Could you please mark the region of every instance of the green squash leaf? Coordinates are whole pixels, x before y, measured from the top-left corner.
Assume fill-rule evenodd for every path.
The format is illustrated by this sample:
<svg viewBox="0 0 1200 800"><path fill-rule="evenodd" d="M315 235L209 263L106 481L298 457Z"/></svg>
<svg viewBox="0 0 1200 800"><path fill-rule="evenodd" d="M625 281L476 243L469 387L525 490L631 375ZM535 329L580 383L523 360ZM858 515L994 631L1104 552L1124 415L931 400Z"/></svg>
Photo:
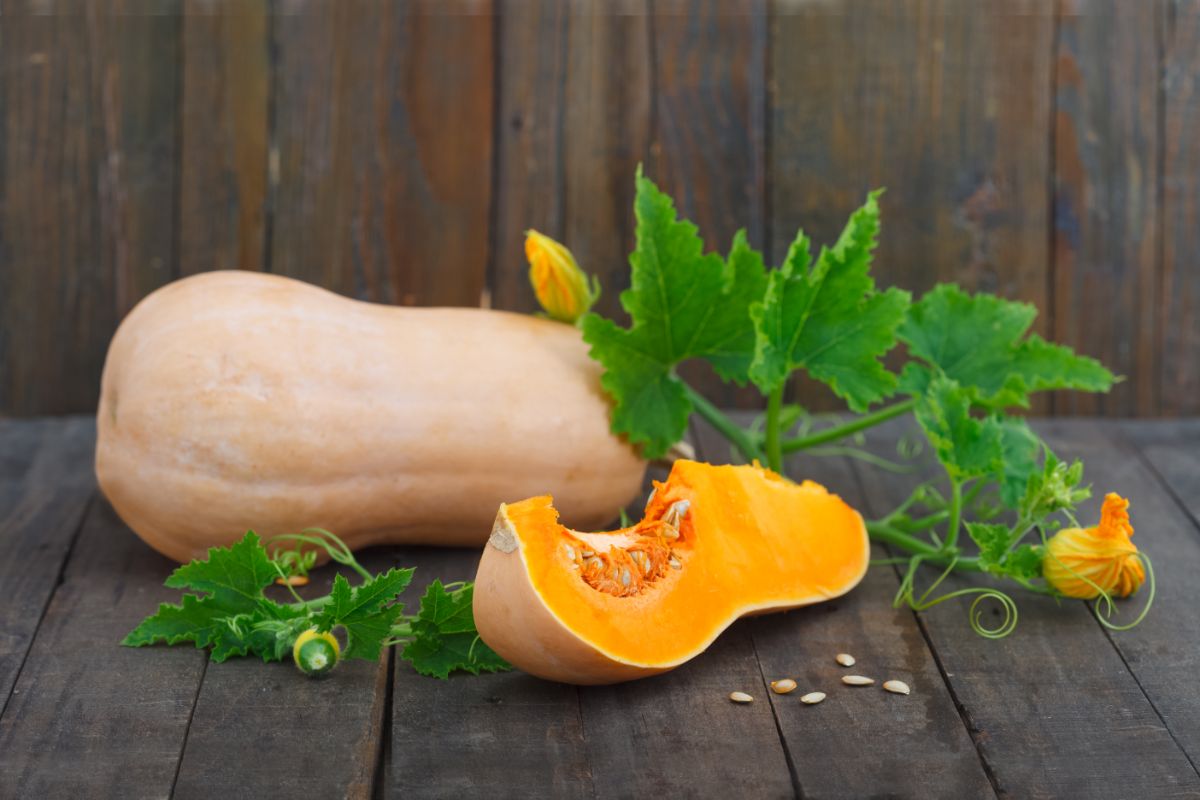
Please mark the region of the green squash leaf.
<svg viewBox="0 0 1200 800"><path fill-rule="evenodd" d="M634 322L628 329L590 312L579 321L585 339L591 346L591 355L606 367L601 383L614 402L612 430L643 446L646 458L660 457L683 436L692 407L684 387L674 373L674 367L687 359L704 358L724 379L744 383L754 351L754 331L749 316L749 304L761 298L767 280L761 256L750 248L742 231L735 238L728 261L703 252L703 243L692 223L678 219L672 199L638 171L635 205L637 246L630 258L632 269L631 287L621 294L621 303Z"/></svg>
<svg viewBox="0 0 1200 800"><path fill-rule="evenodd" d="M794 370L802 368L827 385L855 411L865 411L869 405L889 395L896 386L896 377L885 369L879 359L896 344L896 330L904 318L910 295L894 288L878 293L869 272L879 228L878 192L874 192L852 216L835 246L822 249L814 266L811 260L809 239L799 232L781 268L770 273L764 300L751 306L750 313L756 328L756 349L749 376L765 395L782 386Z"/></svg>

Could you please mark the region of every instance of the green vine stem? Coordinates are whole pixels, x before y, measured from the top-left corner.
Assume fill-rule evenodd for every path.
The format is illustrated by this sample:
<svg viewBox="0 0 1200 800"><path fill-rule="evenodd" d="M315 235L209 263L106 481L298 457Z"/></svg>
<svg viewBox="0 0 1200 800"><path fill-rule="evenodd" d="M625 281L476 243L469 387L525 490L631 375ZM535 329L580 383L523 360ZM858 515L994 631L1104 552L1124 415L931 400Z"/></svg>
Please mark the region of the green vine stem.
<svg viewBox="0 0 1200 800"><path fill-rule="evenodd" d="M953 551L956 546L961 520L962 502L962 483L952 475L950 479L951 489L951 495L949 507L949 517L943 551Z"/></svg>
<svg viewBox="0 0 1200 800"><path fill-rule="evenodd" d="M728 417L688 384L683 383L685 392L696 411L739 450L742 456L748 461L762 460L762 454L747 432Z"/></svg>
<svg viewBox="0 0 1200 800"><path fill-rule="evenodd" d="M765 428L767 461L770 468L777 473L782 474L783 465L781 441L780 418L784 386L781 384L769 394Z"/></svg>
<svg viewBox="0 0 1200 800"><path fill-rule="evenodd" d="M946 521L949 517L949 511L943 510L928 515L924 517L906 521L902 520L895 520L891 523L894 527L907 532L918 532L927 530L936 525Z"/></svg>
<svg viewBox="0 0 1200 800"><path fill-rule="evenodd" d="M977 558L959 557L926 541L897 529L889 524L877 521L866 522L870 539L894 546L906 551L923 557L924 562L943 567L955 561L955 570L979 572L984 571Z"/></svg>
<svg viewBox="0 0 1200 800"><path fill-rule="evenodd" d="M808 435L782 441L781 448L785 454L803 450L837 440L870 428L909 412L915 407L915 400L909 399L892 405L842 424Z"/></svg>

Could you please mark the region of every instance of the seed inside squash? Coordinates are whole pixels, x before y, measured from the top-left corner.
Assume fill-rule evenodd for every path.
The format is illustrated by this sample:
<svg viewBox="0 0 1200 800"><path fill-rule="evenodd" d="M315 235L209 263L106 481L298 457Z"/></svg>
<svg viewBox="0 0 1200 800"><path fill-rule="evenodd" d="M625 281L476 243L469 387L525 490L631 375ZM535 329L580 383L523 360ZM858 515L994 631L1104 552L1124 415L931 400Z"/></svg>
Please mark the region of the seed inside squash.
<svg viewBox="0 0 1200 800"><path fill-rule="evenodd" d="M689 500L658 501L652 496L648 505L647 517L635 525L608 534L591 534L567 530L568 541L562 545L562 553L571 566L579 570L580 578L595 590L620 597L636 596L648 590L672 570L683 570L683 562L675 549L687 547L686 542L691 532L689 513L691 504Z"/></svg>

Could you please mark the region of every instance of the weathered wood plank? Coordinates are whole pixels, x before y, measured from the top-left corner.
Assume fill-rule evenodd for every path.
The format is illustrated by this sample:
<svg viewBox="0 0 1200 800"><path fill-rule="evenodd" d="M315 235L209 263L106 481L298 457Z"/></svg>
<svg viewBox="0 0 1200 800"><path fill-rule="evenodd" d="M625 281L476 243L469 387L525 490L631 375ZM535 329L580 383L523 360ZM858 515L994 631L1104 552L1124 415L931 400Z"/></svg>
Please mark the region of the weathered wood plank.
<svg viewBox="0 0 1200 800"><path fill-rule="evenodd" d="M566 103L563 114L563 168L565 172L564 241L572 248L582 267L598 276L604 291L595 309L609 317L625 318L618 299L620 292L630 285L628 256L635 244L633 206L635 169L645 158L650 146L653 87L649 0L617 0L603 4L593 1L568 4Z"/></svg>
<svg viewBox="0 0 1200 800"><path fill-rule="evenodd" d="M416 0L379 6L373 14L347 3L326 4L301 0L285 0L275 21L274 149L278 150L279 170L270 187L274 205L271 239L272 270L313 282L349 295L410 305L480 305L486 277L491 189L493 105L493 20L491 0Z"/></svg>
<svg viewBox="0 0 1200 800"><path fill-rule="evenodd" d="M850 212L872 187L887 186L883 202L884 234L876 257L881 281L921 292L943 279L1045 305L1048 267L1046 249L1050 56L1054 20L1051 5L1034 1L964 7L954 2L885 2L806 4L777 0L773 17L771 155L772 255L779 262L801 224L818 242L833 242Z"/></svg>
<svg viewBox="0 0 1200 800"><path fill-rule="evenodd" d="M1112 490L1129 499L1136 544L1151 557L1159 588L1150 614L1134 629L1109 635L1165 724L1194 765L1200 764L1200 698L1193 687L1197 652L1200 652L1200 621L1194 611L1197 590L1195 577L1200 569L1200 539L1198 491L1200 487L1200 426L1165 423L1163 432L1172 435L1169 443L1141 444L1139 433L1147 424L1118 429L1088 421L1048 422L1041 430L1059 454L1066 458L1082 458L1086 466L1085 478L1092 484L1094 497L1081 509L1080 520L1089 525L1096 523L1104 494ZM1145 589L1132 600L1120 603L1121 613L1114 622L1130 621L1146 600ZM1144 439L1153 442L1153 433Z"/></svg>
<svg viewBox="0 0 1200 800"><path fill-rule="evenodd" d="M770 253L778 264L800 226L817 242L833 243L850 213L873 187L885 186L882 235L874 264L877 281L922 293L941 280L1032 302L1043 311L1037 330L1049 331L1048 261L1049 197L1050 56L1054 16L1051 5L1037 0L967 7L954 1L869 1L850 4L799 4L790 0L775 0L772 28L772 93L770 97ZM801 403L822 409L844 408L824 386L805 380L795 386Z"/></svg>
<svg viewBox="0 0 1200 800"><path fill-rule="evenodd" d="M240 268L263 269L265 254L269 119L271 75L268 0L185 0L182 33L181 97L179 103L179 236L178 273L185 275L208 270Z"/></svg>
<svg viewBox="0 0 1200 800"><path fill-rule="evenodd" d="M563 241L564 235L566 177L565 165L564 118L567 112L566 88L568 81L567 58L568 20L572 8L556 0L503 0L497 4L499 33L497 54L498 108L496 123L496 190L490 286L492 304L497 308L520 311L537 311L537 304L528 281L524 244L525 231L531 228ZM591 272L592 266L584 261L583 267ZM571 97L572 104L583 98Z"/></svg>
<svg viewBox="0 0 1200 800"><path fill-rule="evenodd" d="M598 275L605 289L597 310L620 318L619 293L629 282L627 255L633 247L633 177L636 164L643 161L647 174L676 197L680 213L696 221L709 247L725 253L737 228L745 227L756 246L763 241L765 192L764 183L766 8L763 0L716 3L689 0L654 5L628 0L618 8L597 2L564 4L509 3L501 7L499 148L493 289L495 306L529 311L536 306L527 282L521 238L530 226L566 241L585 269ZM740 393L718 381L704 364L685 366L684 374L718 403L760 402L756 395Z"/></svg>
<svg viewBox="0 0 1200 800"><path fill-rule="evenodd" d="M0 418L0 486L15 490L25 482L27 475L47 439L62 426L62 421L54 418L47 418L23 420ZM0 508L0 517L6 516L11 509L6 506Z"/></svg>
<svg viewBox="0 0 1200 800"><path fill-rule="evenodd" d="M1156 291L1159 153L1157 103L1160 78L1157 30L1159 3L1126 3L1119 0L1065 0L1061 14L1056 55L1054 259L1054 338L1100 360L1127 379L1107 395L1063 393L1053 399L1055 412L1124 415L1157 413L1159 406L1159 310Z"/></svg>
<svg viewBox="0 0 1200 800"><path fill-rule="evenodd" d="M939 796L982 797L994 794L977 752L912 612L891 607L898 583L894 570L880 565L870 569L860 585L847 595L812 607L750 620L748 624L766 681L787 677L797 680L799 688L788 696L768 695L803 797L854 798L878 794L885 785L889 794L900 797L922 796L934 785ZM797 455L788 460L789 476L816 480L860 509L862 492L850 463L842 458ZM864 690L841 685L841 676L851 672L875 677L878 682L892 678L906 681L914 692L910 698L890 695L876 687ZM726 461L726 441L707 424L698 426L701 455L716 464ZM797 701L804 692L820 690L829 696L822 704L810 707ZM859 663L850 671L836 664L833 657L840 652L852 653ZM877 744L904 741L904 748L891 748ZM921 769L912 769L913 753L919 753ZM887 554L877 545L873 557L882 558ZM869 752L869 757L853 758L848 754Z"/></svg>
<svg viewBox="0 0 1200 800"><path fill-rule="evenodd" d="M1195 519L1200 519L1200 419L1163 421L1123 421L1120 430L1137 445L1152 466L1165 481L1178 499Z"/></svg>
<svg viewBox="0 0 1200 800"><path fill-rule="evenodd" d="M0 709L3 709L26 659L38 625L59 582L59 578L95 488L92 466L94 427L91 420L73 419L58 421L7 423L0 435L0 525L0 547L12 557L0 559Z"/></svg>
<svg viewBox="0 0 1200 800"><path fill-rule="evenodd" d="M645 166L648 174L675 199L680 214L696 223L708 249L727 254L735 232L744 228L753 247L765 248L766 214L765 159L768 28L766 0L660 0L652 4L653 115L651 144ZM761 397L753 390L740 390L719 380L705 362L698 362L682 367L682 376L719 406L761 407Z"/></svg>
<svg viewBox="0 0 1200 800"><path fill-rule="evenodd" d="M1044 312L1038 330L1051 332L1048 275L1050 90L1054 4L1039 1L972 4L923 0L816 3L774 0L772 20L769 191L771 255L778 264L801 225L817 243L833 243L847 217L872 187L888 187L882 203L883 228L874 271L880 283L923 292L939 281L955 281L972 290L985 290L1034 303ZM798 383L800 400L817 408L842 408L822 386Z"/></svg>
<svg viewBox="0 0 1200 800"><path fill-rule="evenodd" d="M1084 604L1015 593L1020 615L1017 631L1004 641L987 640L971 631L967 618L968 601L946 602L920 614L920 621L1001 796L1085 796L1090 798L1144 796L1195 796L1200 789L1196 773L1110 641ZM879 517L902 501L912 488L901 481L880 481L878 475L859 467L870 515ZM893 452L904 425L887 425L868 433L868 445L879 452ZM985 584L984 578L951 576L941 587L944 592ZM985 608L984 624L999 623L998 609ZM936 571L927 569L918 583L918 591L936 577Z"/></svg>
<svg viewBox="0 0 1200 800"><path fill-rule="evenodd" d="M1165 414L1200 414L1200 228L1195 221L1200 218L1200 113L1200 4L1194 0L1170 0L1162 3L1163 53L1163 90L1161 252L1161 410Z"/></svg>
<svg viewBox="0 0 1200 800"><path fill-rule="evenodd" d="M697 224L708 248L726 254L735 232L744 227L752 244L763 248L766 225L765 200L766 73L768 29L766 0L736 0L727 3L710 0L660 0L654 3L651 21L654 71L653 128L647 171L675 199L679 211Z"/></svg>
<svg viewBox="0 0 1200 800"><path fill-rule="evenodd" d="M623 0L605 4L592 0L570 3L530 3L517 0L501 4L499 53L500 104L498 120L497 189L491 288L493 304L499 308L527 311L537 309L528 281L522 234L531 227L560 239L572 250L584 270L597 276L604 290L595 309L609 317L623 318L618 294L629 285L628 255L634 247L634 170L650 153L653 85L650 13L647 0Z"/></svg>
<svg viewBox="0 0 1200 800"><path fill-rule="evenodd" d="M597 798L703 795L707 787L737 787L737 792L748 797L785 797L794 794L789 768L775 725L765 685L748 626L739 622L723 634L704 654L673 671L654 678L609 686L580 688L580 701ZM727 697L734 690L747 691L759 700L749 705L732 704Z"/></svg>
<svg viewBox="0 0 1200 800"><path fill-rule="evenodd" d="M178 52L177 6L174 2L156 4L159 15L144 14L148 4L139 0L116 3L37 3L7 0L0 6L0 104L5 122L0 127L0 388L0 413L51 414L94 409L107 340L120 318L141 296L170 278L173 263L176 64Z"/></svg>
<svg viewBox="0 0 1200 800"><path fill-rule="evenodd" d="M307 793L320 797L371 798L381 750L389 663L386 657L374 662L354 660L342 663L328 680L313 680L300 673L289 660L268 665L251 657L208 666L198 693L173 795L178 798L300 795ZM348 569L327 566L312 573L312 580L301 596L316 597L331 592L333 577L341 571L355 584L359 579ZM359 555L363 566L375 573L396 565L391 551L377 548ZM236 765L235 769L221 769L216 765Z"/></svg>
<svg viewBox="0 0 1200 800"><path fill-rule="evenodd" d="M179 594L161 586L174 564L152 551L121 523L106 502L93 503L63 578L41 625L9 705L0 719L0 773L5 776L3 793L18 797L161 798L170 794L197 689L204 670L205 655L193 649L160 647L136 650L117 646L122 637L161 602ZM235 765L245 764L245 752Z"/></svg>
<svg viewBox="0 0 1200 800"><path fill-rule="evenodd" d="M543 681L520 672L475 676L453 675L447 682L418 675L407 662L397 658L394 672L391 741L387 769L386 797L506 796L515 793L528 798L593 797L593 790L576 687ZM415 613L426 586L436 577L445 582L474 579L479 552L423 548L404 548L395 555L403 565L418 567L414 581L404 598L411 613Z"/></svg>

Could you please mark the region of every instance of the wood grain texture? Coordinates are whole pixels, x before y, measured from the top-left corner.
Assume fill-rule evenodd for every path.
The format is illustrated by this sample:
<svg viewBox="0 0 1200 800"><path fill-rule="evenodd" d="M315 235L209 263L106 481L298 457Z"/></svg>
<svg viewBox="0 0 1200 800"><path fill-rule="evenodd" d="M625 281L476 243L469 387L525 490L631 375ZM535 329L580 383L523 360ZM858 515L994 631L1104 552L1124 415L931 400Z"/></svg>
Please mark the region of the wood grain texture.
<svg viewBox="0 0 1200 800"><path fill-rule="evenodd" d="M654 73L653 131L647 171L675 199L680 213L697 224L708 248L726 254L735 232L744 227L753 246L763 248L765 231L765 182L766 72L768 28L766 0L656 0L651 20Z"/></svg>
<svg viewBox="0 0 1200 800"><path fill-rule="evenodd" d="M872 567L861 583L846 596L784 614L768 615L748 621L756 652L766 681L790 677L800 684L793 694L768 696L803 797L856 798L877 794L883 785L895 797L921 796L937 785L937 794L960 797L985 797L993 794L978 754L949 693L913 613L891 607L899 582L890 567ZM843 458L796 455L788 459L788 474L798 480L807 478L820 482L856 508L863 508L862 491L850 462ZM726 461L727 442L707 424L697 425L701 456L717 464ZM900 697L880 691L879 684L888 679L904 680L914 691L910 697ZM862 689L841 685L841 676L852 673L873 676L878 682L874 688ZM904 748L870 747L871 758L846 758L870 742L905 742ZM796 698L809 691L826 691L828 698L817 706L805 706ZM858 663L851 669L842 668L833 658L842 651L854 655ZM921 770L912 770L910 760L913 752L920 753ZM872 557L883 558L888 554L876 545Z"/></svg>
<svg viewBox="0 0 1200 800"><path fill-rule="evenodd" d="M565 242L585 270L598 276L604 291L596 310L623 319L618 295L629 283L628 255L634 247L633 180L637 165L676 199L680 214L697 222L709 248L725 253L736 229L747 227L752 242L761 247L764 225L764 167L766 8L762 1L645 3L630 0L617 6L597 2L559 3L512 2L501 5L496 221L491 300L496 307L526 311L538 308L528 282L522 235L530 226ZM684 366L683 375L716 403L762 405L760 396L723 385L702 362Z"/></svg>
<svg viewBox="0 0 1200 800"><path fill-rule="evenodd" d="M156 4L159 15L147 15L147 2L35 3L6 0L0 7L0 101L5 123L0 129L0 347L0 413L61 413L94 409L105 348L118 320L142 295L171 278L173 261L178 25L175 3Z"/></svg>
<svg viewBox="0 0 1200 800"><path fill-rule="evenodd" d="M1160 312L1157 283L1158 177L1159 151L1157 105L1159 81L1158 10L1156 3L1127 3L1116 0L1065 0L1060 18L1055 74L1054 338L1104 362L1113 371L1126 377L1108 396L1065 392L1054 398L1055 411L1120 416L1157 413L1160 402L1159 354Z"/></svg>
<svg viewBox="0 0 1200 800"><path fill-rule="evenodd" d="M655 678L602 687L580 687L580 701L594 786L598 798L702 796L713 787L734 787L745 797L791 797L794 790L785 753L779 738L748 624L741 621L726 631L702 655L675 670ZM746 691L757 699L749 705L733 704L728 698L730 691Z"/></svg>
<svg viewBox="0 0 1200 800"><path fill-rule="evenodd" d="M381 755L389 664L386 656L375 662L355 660L342 662L327 680L312 680L298 671L290 659L268 665L255 658L234 659L220 664L209 664L199 689L173 793L176 798L257 797L310 794L320 797L340 797L364 800L373 796L376 767ZM318 597L330 593L334 576L341 572L356 585L358 578L350 569L326 566L312 573L312 580L301 596ZM397 566L390 553L377 549L361 555L362 566L375 573ZM213 769L220 764L238 764L238 769ZM288 597L282 590L272 589L282 601Z"/></svg>
<svg viewBox="0 0 1200 800"><path fill-rule="evenodd" d="M1054 6L1040 1L975 4L913 0L821 3L775 0L771 36L769 203L772 259L778 264L801 226L817 244L833 243L849 215L874 187L888 187L882 199L882 235L873 270L881 286L898 285L919 295L940 281L954 281L971 290L985 290L1035 303L1043 313L1037 329L1049 332L1048 274L1050 79ZM796 387L801 402L822 409L842 408L825 388L807 380Z"/></svg>
<svg viewBox="0 0 1200 800"><path fill-rule="evenodd" d="M727 255L735 232L744 228L753 247L765 248L766 214L765 156L768 29L767 0L658 0L652 4L653 115L651 144L645 166L648 175L675 200L680 215L696 223L708 249ZM706 363L698 362L683 366L680 374L718 405L760 408L764 401L754 389L741 391L720 381Z"/></svg>
<svg viewBox="0 0 1200 800"><path fill-rule="evenodd" d="M885 184L883 237L877 264L881 283L922 291L945 279L1039 305L1038 331L1099 357L1128 379L1108 397L1065 395L1036 401L1034 412L1183 415L1200 411L1200 307L1194 219L1200 206L1196 121L1200 9L1194 0L1081 0L963 3L952 0L572 0L401 0L395 3L313 0L85 0L2 0L0 60L0 414L83 412L94 406L105 347L122 314L150 290L179 275L223 267L274 269L356 297L401 304L450 304L533 310L520 239L525 228L542 228L566 242L605 286L598 310L619 319L633 241L632 172L642 162L720 251L741 225L777 264L799 225L828 243L869 188ZM758 407L761 398L720 384L701 363L683 372L722 405ZM816 410L841 407L823 385L798 380L791 393Z"/></svg>
<svg viewBox="0 0 1200 800"><path fill-rule="evenodd" d="M1029 300L1046 310L1046 248L1050 56L1053 22L1049 4L1040 2L964 5L951 2L907 2L805 3L777 0L772 29L771 158L772 256L778 263L801 226L819 243L833 243L849 214L873 187L885 186L882 238L876 261L881 283L922 292L938 281L957 281L966 287Z"/></svg>
<svg viewBox="0 0 1200 800"><path fill-rule="evenodd" d="M1125 436L1136 444L1154 470L1162 477L1178 499L1195 519L1200 519L1200 419L1165 421L1132 421L1122 423L1121 429Z"/></svg>
<svg viewBox="0 0 1200 800"><path fill-rule="evenodd" d="M172 565L139 542L102 500L90 505L60 583L36 573L44 546L80 525L47 502L30 516L11 512L29 492L53 493L65 509L74 490L90 483L91 420L0 421L0 515L9 508L0 536L31 530L38 536L17 546L28 555L0 578L5 599L17 566L52 598L46 608L17 609L41 622L0 721L0 796L143 797L295 793L298 781L323 796L442 796L465 793L600 797L706 795L713 786L737 786L751 796L992 795L961 722L965 718L1000 796L1174 797L1200 795L1195 763L1198 711L1191 686L1199 630L1189 614L1200 553L1200 422L1105 424L1056 420L1040 428L1063 456L1083 456L1098 493L1113 487L1131 497L1137 543L1154 557L1161 585L1157 606L1140 628L1107 636L1081 603L1055 604L1020 595L1021 625L1011 639L987 642L969 631L963 605L950 602L918 616L888 608L895 573L876 568L851 595L824 605L737 623L707 654L669 675L619 686L579 690L514 673L441 682L416 676L403 662L395 668L391 720L383 726L388 665L347 664L328 682L303 681L290 667L245 660L207 667L205 655L188 647L121 649L113 644L160 602L178 596L160 584ZM906 493L905 480L833 459L792 465L879 514ZM468 579L475 570L475 552L383 547L362 555L370 569L415 564L420 570L405 599L413 604L430 578ZM844 688L830 656L845 649L860 659L855 672L905 679L915 690L909 698ZM823 705L804 708L793 695L770 696L765 681L786 676L830 693ZM13 638L9 600L0 603L0 656ZM891 454L898 429L872 431L870 447ZM720 461L721 445L701 430L700 455ZM734 687L749 690L758 700L748 708L725 700ZM327 591L330 571L323 569L310 591ZM1081 516L1095 518L1095 500Z"/></svg>
<svg viewBox="0 0 1200 800"><path fill-rule="evenodd" d="M625 0L604 4L591 0L569 3L526 3L518 0L501 5L500 76L495 245L491 283L495 307L534 311L537 306L528 282L522 232L531 227L560 239L571 249L583 269L598 277L603 291L595 310L607 316L625 319L618 295L630 284L628 256L634 246L634 176L637 165L646 161L651 149L653 98L652 30L648 0Z"/></svg>
<svg viewBox="0 0 1200 800"><path fill-rule="evenodd" d="M0 485L0 547L11 556L0 560L0 709L4 708L23 665L45 610L56 590L62 570L95 489L92 465L95 429L90 420L75 419L68 422L13 422L0 429Z"/></svg>
<svg viewBox="0 0 1200 800"><path fill-rule="evenodd" d="M1200 699L1190 685L1200 644L1200 621L1191 609L1200 555L1200 425L1158 422L1150 432L1143 426L1128 426L1117 430L1088 421L1069 420L1048 424L1042 431L1063 456L1083 458L1095 495L1085 506L1081 518L1092 524L1098 519L1103 494L1112 490L1129 499L1136 544L1151 557L1159 587L1151 612L1141 624L1129 631L1111 633L1111 638L1166 724L1194 765L1200 765ZM1129 601L1121 603L1122 612L1113 622L1128 621L1147 599L1145 589ZM1156 437L1169 436L1168 441L1155 443Z"/></svg>
<svg viewBox="0 0 1200 800"><path fill-rule="evenodd" d="M274 150L278 151L278 176L272 171L272 271L321 284L347 295L408 305L480 305L486 278L492 179L494 20L490 0L418 1L382 5L282 0L275 28Z"/></svg>
<svg viewBox="0 0 1200 800"><path fill-rule="evenodd" d="M651 121L654 92L649 0L615 0L604 5L594 2L571 3L567 47L567 81L565 93L563 166L566 176L563 234L584 269L597 275L604 290L595 310L614 319L627 320L617 298L630 282L628 256L635 246L633 206L635 169L645 160L651 144Z"/></svg>
<svg viewBox="0 0 1200 800"><path fill-rule="evenodd" d="M968 624L969 599L941 603L918 616L988 768L999 796L1077 796L1093 798L1143 796L1194 797L1200 790L1197 774L1114 645L1083 603L1017 593L1016 589L1007 585L1019 607L1019 625L1011 637L995 642L975 634ZM879 474L856 464L866 493L867 512L876 517L888 512L904 499L920 477L881 480ZM907 426L893 423L868 433L868 447L878 453L895 453L895 443ZM942 584L938 593L989 584L984 577L953 575ZM990 628L1000 623L1000 610L993 605L984 606L982 623ZM917 583L918 593L938 576L934 569L925 569ZM926 457L922 471L928 476L934 468ZM1119 457L1111 449L1106 458Z"/></svg>
<svg viewBox="0 0 1200 800"><path fill-rule="evenodd" d="M498 102L496 124L496 192L490 280L491 303L500 308L530 312L539 309L527 276L528 267L524 251L525 232L531 228L561 241L565 239L564 225L567 174L565 168L564 116L567 110L569 16L572 6L555 0L504 0L497 5L499 30L497 58ZM583 252L577 253L585 270L593 271ZM579 250L572 241L565 244ZM572 97L572 104L582 98Z"/></svg>
<svg viewBox="0 0 1200 800"><path fill-rule="evenodd" d="M188 647L121 648L116 643L159 603L179 596L161 585L174 565L145 545L121 523L107 503L97 501L91 507L63 579L47 611L16 688L0 722L0 773L6 777L0 795L15 797L161 798L170 795L206 655Z"/></svg>
<svg viewBox="0 0 1200 800"><path fill-rule="evenodd" d="M594 796L576 687L547 682L519 672L479 676L455 675L446 682L418 675L407 662L397 658L394 672L391 738L384 790L385 797L441 798L448 796L508 796L515 792L526 798L590 798ZM479 558L478 552L427 548L406 548L395 551L401 563L418 568L414 581L404 598L410 612L415 614L426 585L436 577L445 582L473 579Z"/></svg>
<svg viewBox="0 0 1200 800"><path fill-rule="evenodd" d="M213 269L263 269L265 259L269 118L271 78L269 0L185 0L182 27L181 95L179 99L179 231L178 274L185 275Z"/></svg>
<svg viewBox="0 0 1200 800"><path fill-rule="evenodd" d="M1200 3L1195 0L1172 0L1163 4L1163 128L1161 132L1163 151L1161 231L1161 277L1161 412L1171 415L1200 414L1200 223L1200 122Z"/></svg>

